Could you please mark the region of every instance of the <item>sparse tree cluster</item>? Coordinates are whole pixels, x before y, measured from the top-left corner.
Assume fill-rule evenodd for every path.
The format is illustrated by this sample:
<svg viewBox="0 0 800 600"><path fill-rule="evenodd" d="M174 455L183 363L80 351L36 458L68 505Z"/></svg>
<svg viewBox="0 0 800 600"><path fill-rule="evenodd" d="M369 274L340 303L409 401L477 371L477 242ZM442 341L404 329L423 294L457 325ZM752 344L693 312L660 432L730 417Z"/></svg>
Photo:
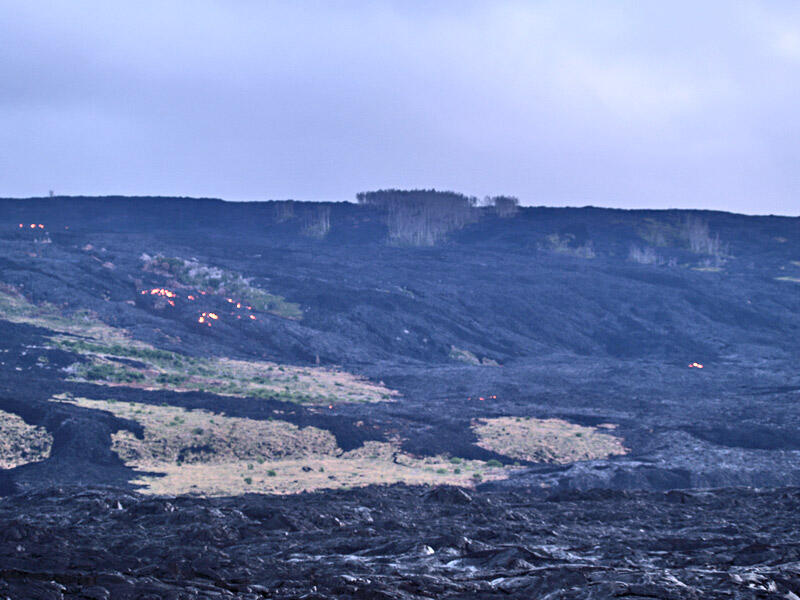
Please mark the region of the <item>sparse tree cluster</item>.
<svg viewBox="0 0 800 600"><path fill-rule="evenodd" d="M386 211L390 242L403 245L422 246L431 246L441 240L450 232L461 228L477 218L475 207L478 199L453 192L432 190L383 190L358 193L357 198L359 204L372 206Z"/></svg>
<svg viewBox="0 0 800 600"><path fill-rule="evenodd" d="M517 214L519 202L518 198L511 196L506 196L502 195L500 196L496 196L490 199L498 216L505 218L511 217Z"/></svg>

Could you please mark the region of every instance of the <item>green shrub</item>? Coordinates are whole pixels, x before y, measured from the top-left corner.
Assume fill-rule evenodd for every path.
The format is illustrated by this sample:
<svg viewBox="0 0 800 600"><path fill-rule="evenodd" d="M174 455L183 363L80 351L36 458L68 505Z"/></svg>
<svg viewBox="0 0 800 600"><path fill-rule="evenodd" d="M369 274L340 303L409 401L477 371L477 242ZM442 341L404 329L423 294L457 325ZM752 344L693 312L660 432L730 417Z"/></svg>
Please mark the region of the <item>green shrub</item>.
<svg viewBox="0 0 800 600"><path fill-rule="evenodd" d="M85 378L91 381L110 381L123 383L138 382L144 380L145 376L140 372L116 367L107 363L100 363L92 366L85 371Z"/></svg>
<svg viewBox="0 0 800 600"><path fill-rule="evenodd" d="M156 380L158 384L166 385L170 385L175 386L180 385L186 382L188 379L184 376L173 374L162 373L158 375Z"/></svg>

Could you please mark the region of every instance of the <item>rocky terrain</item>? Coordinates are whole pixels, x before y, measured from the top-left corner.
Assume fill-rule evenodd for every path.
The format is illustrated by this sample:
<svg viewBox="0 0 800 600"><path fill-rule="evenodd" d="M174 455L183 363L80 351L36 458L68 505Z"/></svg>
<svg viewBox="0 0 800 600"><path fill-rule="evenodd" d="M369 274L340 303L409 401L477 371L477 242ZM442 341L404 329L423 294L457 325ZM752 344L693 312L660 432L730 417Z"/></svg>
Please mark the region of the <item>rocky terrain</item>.
<svg viewBox="0 0 800 600"><path fill-rule="evenodd" d="M530 490L495 493L440 487L429 490L396 486L285 497L251 496L213 500L190 498L146 498L116 489L53 488L7 498L0 507L0 594L15 598L252 598L639 598L702 599L759 598L796 598L800 591L800 544L797 525L800 489L633 492L615 491L538 493Z"/></svg>
<svg viewBox="0 0 800 600"><path fill-rule="evenodd" d="M800 219L683 211L470 207L440 228L424 197L400 211L387 204L225 203L217 200L148 198L55 198L0 201L0 495L0 593L10 597L460 597L791 597L798 593L797 514L800 479Z"/></svg>

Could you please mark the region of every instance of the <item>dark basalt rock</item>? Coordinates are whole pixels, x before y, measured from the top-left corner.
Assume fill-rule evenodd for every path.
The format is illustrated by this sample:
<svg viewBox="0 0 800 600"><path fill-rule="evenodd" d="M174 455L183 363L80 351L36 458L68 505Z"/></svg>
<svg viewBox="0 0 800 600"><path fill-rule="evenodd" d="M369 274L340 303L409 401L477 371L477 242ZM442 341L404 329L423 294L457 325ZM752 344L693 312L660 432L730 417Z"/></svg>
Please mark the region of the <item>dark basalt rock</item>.
<svg viewBox="0 0 800 600"><path fill-rule="evenodd" d="M558 498L515 491L469 493L473 501L456 505L446 501L457 488L421 489L393 486L279 497L153 499L112 488L91 489L65 488L10 496L0 501L0 598L48 598L316 598L320 599L515 598L593 599L621 597L682 599L791 598L800 593L800 545L797 540L797 516L800 512L800 488L665 493L609 491L559 493ZM407 527L388 529L369 525L373 515L396 519ZM281 520L280 527L264 526Z"/></svg>
<svg viewBox="0 0 800 600"><path fill-rule="evenodd" d="M0 497L11 495L19 491L11 476L6 472L0 469Z"/></svg>
<svg viewBox="0 0 800 600"><path fill-rule="evenodd" d="M424 497L429 500L450 504L469 504L472 500L471 496L464 490L456 487L448 486L438 486L433 489L425 493Z"/></svg>

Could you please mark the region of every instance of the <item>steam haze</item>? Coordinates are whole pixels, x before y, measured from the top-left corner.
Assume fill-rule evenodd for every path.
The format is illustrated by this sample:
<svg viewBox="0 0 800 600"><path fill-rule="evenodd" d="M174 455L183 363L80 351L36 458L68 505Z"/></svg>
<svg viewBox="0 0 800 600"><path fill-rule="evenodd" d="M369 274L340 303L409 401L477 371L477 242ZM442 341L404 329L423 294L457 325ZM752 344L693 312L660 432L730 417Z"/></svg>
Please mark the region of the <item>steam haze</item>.
<svg viewBox="0 0 800 600"><path fill-rule="evenodd" d="M231 200L352 200L357 191L386 187L451 189L474 195L515 194L524 204L704 208L750 213L800 214L800 117L797 110L800 84L800 8L792 2L551 2L236 2L114 2L6 0L0 12L0 196L39 196L47 193L216 196Z"/></svg>

